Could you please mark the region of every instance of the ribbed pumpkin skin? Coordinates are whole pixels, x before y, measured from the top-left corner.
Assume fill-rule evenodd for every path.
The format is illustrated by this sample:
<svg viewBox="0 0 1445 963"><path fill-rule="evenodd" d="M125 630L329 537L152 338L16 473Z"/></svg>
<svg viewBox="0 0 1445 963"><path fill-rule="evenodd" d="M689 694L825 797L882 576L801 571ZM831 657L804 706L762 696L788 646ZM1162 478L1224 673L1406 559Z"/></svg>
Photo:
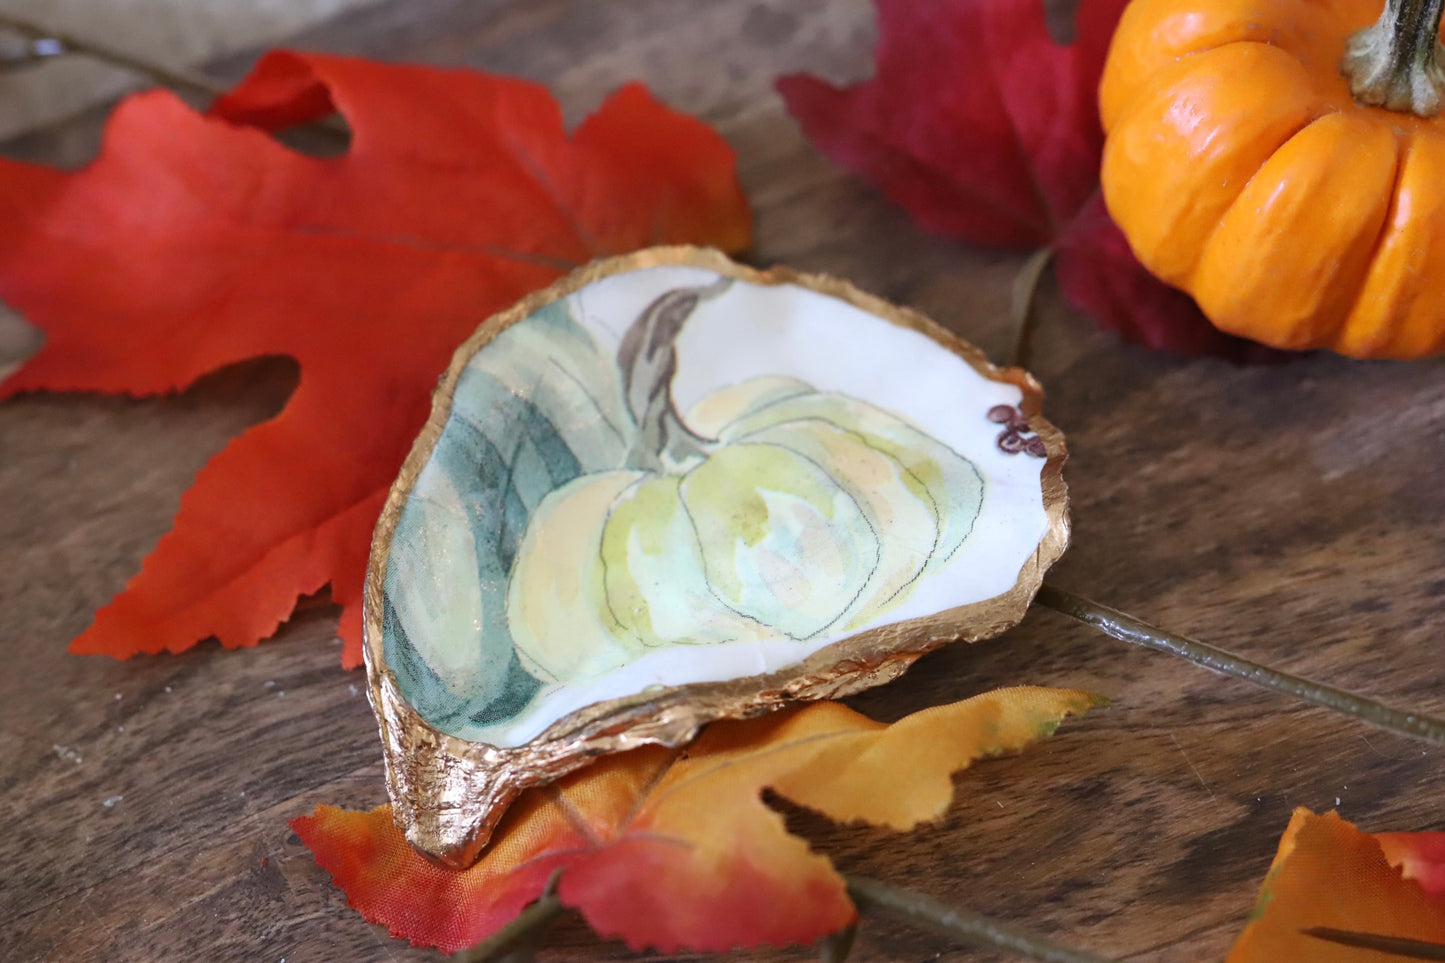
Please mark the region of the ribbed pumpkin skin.
<svg viewBox="0 0 1445 963"><path fill-rule="evenodd" d="M718 389L689 411L687 425L704 433L714 449L660 473L619 468L581 476L545 496L529 521L510 580L506 615L519 660L533 676L548 682L597 677L659 649L674 646L811 638L829 631L844 635L905 600L920 576L944 566L972 529L983 499L983 481L972 463L906 421L858 399L815 389L793 378L766 376Z"/></svg>
<svg viewBox="0 0 1445 963"><path fill-rule="evenodd" d="M1338 67L1349 36L1378 19L1381 0L1135 0L1124 13L1112 43L1099 94L1106 139L1101 177L1106 204L1141 261L1156 275L1193 295L1217 328L1288 350L1323 348L1360 358L1414 358L1445 352L1445 122L1356 104Z"/></svg>

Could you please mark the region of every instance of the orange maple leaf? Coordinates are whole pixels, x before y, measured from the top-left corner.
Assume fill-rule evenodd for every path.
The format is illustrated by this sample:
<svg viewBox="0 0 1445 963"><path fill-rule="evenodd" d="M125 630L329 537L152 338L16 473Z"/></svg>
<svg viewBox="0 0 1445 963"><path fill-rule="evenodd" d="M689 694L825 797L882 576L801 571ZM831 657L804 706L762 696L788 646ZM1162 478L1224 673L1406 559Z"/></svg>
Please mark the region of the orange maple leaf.
<svg viewBox="0 0 1445 963"><path fill-rule="evenodd" d="M1438 873L1442 833L1369 835L1332 812L1319 816L1302 807L1296 810L1283 836L1249 922L1228 956L1227 963L1275 963L1286 960L1308 960L1312 963L1356 963L1399 961L1398 955L1336 944L1304 934L1305 929L1320 928L1445 944L1445 893L1411 877L1434 864Z"/></svg>
<svg viewBox="0 0 1445 963"><path fill-rule="evenodd" d="M183 499L176 520L132 581L72 644L71 651L118 656L186 649L210 635L229 647L253 646L289 616L297 598L329 584L342 613L343 665L359 665L361 589L372 528L389 486L428 410L430 393L456 346L489 315L587 260L659 243L698 243L736 251L749 243L750 218L727 145L705 125L660 105L639 85L624 87L569 136L556 103L540 85L468 71L392 65L314 54L274 52L205 118L165 91L133 96L115 110L98 160L77 174L0 160L0 296L46 333L45 347L0 387L0 398L37 389L155 394L180 390L219 366L266 355L290 355L300 363L300 381L281 414L236 438L205 467ZM339 159L298 155L263 132L330 114L335 106L352 125L352 149Z"/></svg>
<svg viewBox="0 0 1445 963"><path fill-rule="evenodd" d="M718 950L764 944L808 943L845 926L856 917L843 880L828 861L786 830L782 816L762 803L764 787L837 821L860 820L902 831L943 815L952 799L952 774L981 757L1012 751L1052 732L1062 718L1101 702L1080 691L1022 687L994 691L954 704L920 711L891 725L879 724L837 703L821 703L748 721L716 723L684 751L650 746L604 759L548 787L528 791L514 804L480 862L465 871L447 869L415 853L392 822L389 806L361 813L324 806L290 824L364 917L415 943L454 951L490 937L540 894L559 869L558 898L579 911L600 935L619 937L635 948Z"/></svg>

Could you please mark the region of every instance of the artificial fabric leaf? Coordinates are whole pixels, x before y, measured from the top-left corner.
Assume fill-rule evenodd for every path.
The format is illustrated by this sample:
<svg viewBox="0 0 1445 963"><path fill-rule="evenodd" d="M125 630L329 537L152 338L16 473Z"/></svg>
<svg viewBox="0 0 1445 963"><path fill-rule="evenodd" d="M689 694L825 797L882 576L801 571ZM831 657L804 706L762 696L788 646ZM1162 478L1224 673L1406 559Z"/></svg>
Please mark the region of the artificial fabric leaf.
<svg viewBox="0 0 1445 963"><path fill-rule="evenodd" d="M467 870L446 869L416 853L393 824L389 807L355 813L324 806L290 824L356 907L369 921L385 924L394 935L452 952L495 933L541 893L554 871L562 870L557 892L562 902L579 910L598 934L621 937L635 948L721 950L736 946L811 942L850 923L855 915L842 879L825 858L787 831L782 817L762 802L765 787L838 821L860 820L902 831L944 814L952 798L952 774L981 757L1015 750L1052 732L1062 718L1099 703L1097 698L1078 691L1022 687L992 691L968 700L915 713L891 725L874 722L837 703L820 703L743 722L717 722L686 750L646 747L604 759L548 787L527 791L509 812L480 861Z"/></svg>
<svg viewBox="0 0 1445 963"><path fill-rule="evenodd" d="M0 398L41 389L150 395L178 390L220 366L264 355L290 355L300 363L300 381L282 413L235 439L205 467L184 497L174 525L127 587L72 644L73 651L117 656L183 650L211 635L229 647L253 645L276 630L299 598L328 584L342 609L343 664L359 665L361 590L371 532L388 487L428 412L429 394L455 347L487 316L589 259L658 243L689 242L737 250L749 243L750 219L727 145L709 128L658 103L640 85L621 88L569 136L556 103L539 85L468 71L392 65L314 54L275 52L206 118L160 90L131 97L115 111L98 160L77 174L0 160L0 297L46 332L45 346L0 387ZM328 115L334 107L347 118L354 135L346 156L319 160L287 149L263 131Z"/></svg>
<svg viewBox="0 0 1445 963"><path fill-rule="evenodd" d="M979 244L1015 248L1053 246L1060 288L1071 303L1129 340L1188 354L1210 353L1244 361L1278 356L1250 342L1226 336L1209 324L1190 298L1154 278L1137 261L1102 205L1098 176L1103 143L1095 95L1108 43L1126 0L1081 0L1076 10L1076 42L1061 45L1049 37L1042 0L943 0L924 4L902 0L876 0L879 34L876 76L846 89L804 74L779 78L778 89L810 138L837 163L871 182L928 230Z"/></svg>
<svg viewBox="0 0 1445 963"><path fill-rule="evenodd" d="M1303 934L1304 929L1323 928L1445 944L1445 893L1428 893L1421 883L1402 874L1401 865L1410 863L1409 853L1431 851L1443 834L1385 834L1390 857L1378 838L1362 832L1333 812L1319 816L1302 808L1295 810L1261 890L1249 923L1231 951L1227 963L1276 963L1283 960L1308 960L1312 963L1393 963L1400 956L1340 945ZM1400 838L1407 836L1427 837L1423 848Z"/></svg>

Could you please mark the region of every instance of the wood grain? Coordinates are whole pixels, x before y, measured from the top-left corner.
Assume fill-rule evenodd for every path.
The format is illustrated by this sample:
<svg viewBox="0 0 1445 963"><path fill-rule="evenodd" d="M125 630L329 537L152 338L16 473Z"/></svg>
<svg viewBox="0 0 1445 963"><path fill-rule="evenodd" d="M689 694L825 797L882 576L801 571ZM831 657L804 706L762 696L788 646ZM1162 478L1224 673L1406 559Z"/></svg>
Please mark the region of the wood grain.
<svg viewBox="0 0 1445 963"><path fill-rule="evenodd" d="M317 602L254 651L226 652L208 642L190 654L119 661L68 656L65 645L127 580L163 532L193 474L234 435L278 410L295 380L294 367L270 360L226 369L181 396L143 400L37 394L0 404L0 633L9 662L0 678L0 789L9 819L0 840L5 955L18 960L401 960L434 958L361 921L290 834L285 821L321 802L368 807L384 799L380 750L359 675L340 672L332 608ZM1046 412L1068 435L1076 539L1054 582L1253 658L1421 710L1445 713L1445 664L1437 627L1445 611L1445 389L1441 363L1365 364L1320 355L1259 369L1151 354L1099 333L1047 291L1032 364L1050 392ZM1056 614L1037 610L1002 640L930 655L899 682L851 701L882 719L1005 683L1089 687L1114 701L1023 756L984 763L959 780L959 800L944 822L904 838L788 810L790 822L843 867L1016 922L1086 950L1130 960L1217 960L1239 930L1292 807L1335 808L1368 829L1445 829L1445 780L1439 751L1107 639ZM998 357L1006 350L1009 284L1024 255L976 250L923 235L867 188L836 171L807 145L771 90L775 75L805 69L841 82L868 74L874 33L867 0L719 0L706 4L540 0L399 0L346 16L295 40L311 48L511 72L548 83L575 120L620 82L639 76L675 107L703 115L732 142L759 220L752 261L845 275L869 291L925 311ZM865 921L857 954L863 960L987 959L882 920ZM100 113L6 144L7 154L74 166L95 149ZM572 920L557 928L542 959L631 958ZM807 948L734 955L738 959L808 959ZM212 66L218 76L239 76L248 56Z"/></svg>

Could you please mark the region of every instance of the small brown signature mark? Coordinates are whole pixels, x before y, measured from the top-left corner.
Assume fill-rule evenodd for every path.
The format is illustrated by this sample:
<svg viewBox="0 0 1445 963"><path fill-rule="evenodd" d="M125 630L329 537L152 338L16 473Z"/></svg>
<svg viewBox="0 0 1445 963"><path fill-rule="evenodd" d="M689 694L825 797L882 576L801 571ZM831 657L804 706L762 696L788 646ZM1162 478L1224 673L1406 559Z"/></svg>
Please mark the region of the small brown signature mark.
<svg viewBox="0 0 1445 963"><path fill-rule="evenodd" d="M1018 407L1006 405L996 405L987 412L988 421L1004 425L1004 430L997 436L997 445L1004 453L1013 455L1025 452L1031 456L1044 459L1047 454L1043 440L1030 431L1026 420Z"/></svg>

